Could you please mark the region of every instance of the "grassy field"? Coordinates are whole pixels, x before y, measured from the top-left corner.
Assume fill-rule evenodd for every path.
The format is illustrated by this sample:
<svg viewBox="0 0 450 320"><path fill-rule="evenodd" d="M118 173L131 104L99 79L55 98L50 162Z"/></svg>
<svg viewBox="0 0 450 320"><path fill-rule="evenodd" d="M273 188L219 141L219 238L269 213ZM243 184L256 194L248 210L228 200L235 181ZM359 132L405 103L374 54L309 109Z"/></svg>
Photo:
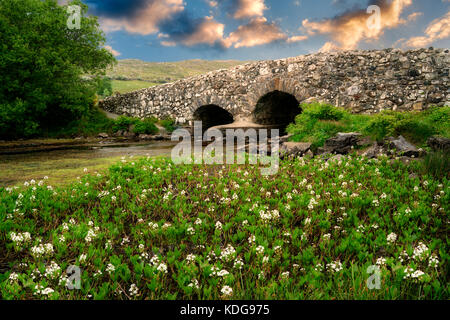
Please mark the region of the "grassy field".
<svg viewBox="0 0 450 320"><path fill-rule="evenodd" d="M448 272L449 249L447 240L450 184L446 177L435 178L425 175L411 177L411 173L420 172L420 162L405 164L382 157L374 160L351 156L339 162L325 162L319 159L300 159L281 162L278 175L264 177L257 166L218 166L174 165L167 159L125 159L114 165L104 174L96 174L92 167L75 183L62 187L51 186L48 180L30 182L18 189L0 188L0 268L0 294L5 299L379 299L449 299ZM66 270L71 264L81 267L81 290L68 290ZM379 289L369 289L367 283L378 285L371 275L379 267Z"/></svg>
<svg viewBox="0 0 450 320"><path fill-rule="evenodd" d="M192 60L173 62L156 63L152 62L146 62L139 60L132 59L128 60L119 60L118 65L111 71L107 73L107 76L113 79L113 92L125 93L145 88L164 83L172 82L181 79L206 73L211 71L230 68L247 62L243 61L227 60L222 61Z"/></svg>
<svg viewBox="0 0 450 320"><path fill-rule="evenodd" d="M156 83L148 82L150 81L130 80L112 80L112 84L113 92L118 92L121 94L130 92L142 89L151 87L157 85Z"/></svg>
<svg viewBox="0 0 450 320"><path fill-rule="evenodd" d="M353 114L342 108L338 108L331 105L314 103L314 104L301 104L302 113L296 117L295 122L289 125L287 131L293 135L292 140L294 141L311 142L314 148L323 146L326 140L334 136L340 132L359 132L377 141L381 142L389 136L397 136L402 135L411 142L421 147L426 148L426 143L428 138L434 135L439 135L445 137L450 138L450 106L440 107L433 107L421 112L407 112L385 111L375 115Z"/></svg>

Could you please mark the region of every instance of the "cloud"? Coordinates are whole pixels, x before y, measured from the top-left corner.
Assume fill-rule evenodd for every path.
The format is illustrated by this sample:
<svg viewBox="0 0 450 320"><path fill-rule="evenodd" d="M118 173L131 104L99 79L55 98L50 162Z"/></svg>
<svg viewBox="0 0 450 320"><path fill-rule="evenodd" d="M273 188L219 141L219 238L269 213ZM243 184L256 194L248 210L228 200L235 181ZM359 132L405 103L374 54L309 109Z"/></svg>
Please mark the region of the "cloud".
<svg viewBox="0 0 450 320"><path fill-rule="evenodd" d="M132 33L136 33L144 35L152 34L159 31L159 25L185 9L183 0L94 0L88 0L85 2L91 5L91 11L95 14L99 16L100 23L103 29L108 32L122 30Z"/></svg>
<svg viewBox="0 0 450 320"><path fill-rule="evenodd" d="M428 26L425 31L425 36L414 37L410 39L405 42L405 46L417 48L418 47L425 47L429 45L435 41L445 39L450 37L450 12L446 12L448 13L442 17L436 19L431 22Z"/></svg>
<svg viewBox="0 0 450 320"><path fill-rule="evenodd" d="M234 0L236 9L234 13L234 18L237 19L241 19L257 17L263 17L264 13L264 11L268 9L265 4L263 0Z"/></svg>
<svg viewBox="0 0 450 320"><path fill-rule="evenodd" d="M107 45L103 47L115 56L120 56L121 54L121 53L113 49L111 46Z"/></svg>
<svg viewBox="0 0 450 320"><path fill-rule="evenodd" d="M293 43L303 41L308 39L308 36L304 36L304 35L302 36L294 36L287 39L287 43Z"/></svg>
<svg viewBox="0 0 450 320"><path fill-rule="evenodd" d="M376 40L383 34L385 29L394 28L408 22L400 17L404 9L412 4L412 0L376 0L369 3L374 4L380 7L381 11L381 16L379 28L369 28L367 24L371 15L367 13L366 9L353 9L333 18L319 21L310 21L307 19L302 22L303 27L309 35L322 34L330 36L333 41L324 45L321 50L336 50L340 49L349 50L356 49L360 41L365 40Z"/></svg>
<svg viewBox="0 0 450 320"><path fill-rule="evenodd" d="M207 1L210 7L214 8L218 6L218 1L208 0Z"/></svg>
<svg viewBox="0 0 450 320"><path fill-rule="evenodd" d="M206 17L201 19L196 19L191 28L185 32L172 33L170 37L173 42L182 44L190 47L198 45L206 44L210 46L224 46L223 38L225 25L215 21L213 17Z"/></svg>
<svg viewBox="0 0 450 320"><path fill-rule="evenodd" d="M225 25L215 20L213 16L208 16L200 18L194 18L192 14L186 10L184 0L85 0L91 7L91 12L99 16L100 22L104 30L108 32L123 30L132 33L146 35L158 33L161 45L169 47L180 45L188 47L202 46L203 45L220 49L250 47L267 44L277 41L285 41L290 44L306 40L308 36L293 36L289 38L276 23L268 22L264 15L264 11L267 10L264 0L204 0L208 5L214 8L223 3L232 6L227 8L235 19L249 19L248 23L242 25L228 35L224 33Z"/></svg>
<svg viewBox="0 0 450 320"><path fill-rule="evenodd" d="M286 34L274 23L268 23L266 18L262 17L258 18L254 18L246 25L239 26L237 30L231 33L227 39L225 39L225 44L227 48L233 46L234 48L249 47L271 43L278 40L286 40L287 38Z"/></svg>
<svg viewBox="0 0 450 320"><path fill-rule="evenodd" d="M423 16L423 13L421 12L415 12L413 13L409 15L408 14L407 20L410 21L414 21L418 19L419 17Z"/></svg>

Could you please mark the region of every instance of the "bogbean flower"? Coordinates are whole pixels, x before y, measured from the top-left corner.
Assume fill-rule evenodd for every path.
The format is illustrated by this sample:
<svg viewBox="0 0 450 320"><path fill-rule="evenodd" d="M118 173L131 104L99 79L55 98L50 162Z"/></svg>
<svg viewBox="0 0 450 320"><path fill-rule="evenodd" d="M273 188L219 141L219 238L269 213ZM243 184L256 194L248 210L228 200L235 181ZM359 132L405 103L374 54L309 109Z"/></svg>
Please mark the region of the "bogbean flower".
<svg viewBox="0 0 450 320"><path fill-rule="evenodd" d="M133 283L133 285L132 283L129 289L129 292L130 296L137 296L139 294L139 290L137 286Z"/></svg>
<svg viewBox="0 0 450 320"><path fill-rule="evenodd" d="M332 262L328 264L327 265L327 270L332 271L330 272L336 273L344 269L343 268L341 261L334 261L336 262Z"/></svg>
<svg viewBox="0 0 450 320"><path fill-rule="evenodd" d="M288 279L290 274L289 271L285 271L287 272L283 272L281 275L281 278L286 279Z"/></svg>
<svg viewBox="0 0 450 320"><path fill-rule="evenodd" d="M40 244L36 246L34 246L29 250L31 250L31 254L36 258L38 258L42 256L49 255L53 253L53 245L50 243L46 243L48 244Z"/></svg>
<svg viewBox="0 0 450 320"><path fill-rule="evenodd" d="M44 276L47 278L52 279L56 278L61 270L61 269L58 264L55 263L57 262L51 261L50 265L47 266L45 270Z"/></svg>
<svg viewBox="0 0 450 320"><path fill-rule="evenodd" d="M167 222L168 223L164 223L162 227L163 230L167 229L172 226L172 224Z"/></svg>
<svg viewBox="0 0 450 320"><path fill-rule="evenodd" d="M148 227L149 225L150 229L154 230L158 229L158 224L153 222L149 222Z"/></svg>
<svg viewBox="0 0 450 320"><path fill-rule="evenodd" d="M128 243L130 243L130 241L128 237L126 236L124 237L123 238L121 242L122 247L123 246Z"/></svg>
<svg viewBox="0 0 450 320"><path fill-rule="evenodd" d="M220 255L220 259L226 262L228 262L234 259L234 254L235 256L236 251L234 247L230 245L229 245L224 249L222 250Z"/></svg>
<svg viewBox="0 0 450 320"><path fill-rule="evenodd" d="M157 268L158 271L162 273L168 273L168 269L166 264L162 263L160 263Z"/></svg>
<svg viewBox="0 0 450 320"><path fill-rule="evenodd" d="M217 221L215 225L215 229L218 230L222 230L222 223L219 221Z"/></svg>
<svg viewBox="0 0 450 320"><path fill-rule="evenodd" d="M25 243L27 243L31 241L31 234L28 232L19 233L11 232L10 235L11 240L13 241L16 246L20 246Z"/></svg>
<svg viewBox="0 0 450 320"><path fill-rule="evenodd" d="M408 279L419 280L424 276L426 275L423 271L419 270L414 270L413 268L409 267L408 267L404 269L404 275L403 279Z"/></svg>
<svg viewBox="0 0 450 320"><path fill-rule="evenodd" d="M35 286L35 290L34 295L40 294L41 295L49 295L55 292L54 291L52 288L48 287L44 289L42 285L38 284Z"/></svg>
<svg viewBox="0 0 450 320"><path fill-rule="evenodd" d="M226 297L232 296L233 292L232 288L228 286L224 286L221 290L222 295Z"/></svg>
<svg viewBox="0 0 450 320"><path fill-rule="evenodd" d="M393 244L391 243L395 243L397 239L397 235L394 233L390 233L387 237L387 242Z"/></svg>
<svg viewBox="0 0 450 320"><path fill-rule="evenodd" d="M82 263L84 263L86 261L87 257L87 255L85 254L81 254L79 258L79 262Z"/></svg>
<svg viewBox="0 0 450 320"><path fill-rule="evenodd" d="M199 281L197 279L193 279L191 282L191 283L188 284L188 287L192 287L198 289L200 288Z"/></svg>
<svg viewBox="0 0 450 320"><path fill-rule="evenodd" d="M315 199L316 198L311 198L309 204L308 203L308 208L309 210L313 210L315 205L319 204L318 203Z"/></svg>
<svg viewBox="0 0 450 320"><path fill-rule="evenodd" d="M263 254L265 250L265 249L264 247L260 245L260 247L259 245L256 249L256 252L259 254Z"/></svg>
<svg viewBox="0 0 450 320"><path fill-rule="evenodd" d="M420 242L419 242L418 246L414 248L413 255L412 259L413 258L415 260L423 260L429 253L428 248L424 243Z"/></svg>
<svg viewBox="0 0 450 320"><path fill-rule="evenodd" d="M11 281L9 282L14 282L18 280L19 275L17 273L13 272L9 275L9 278L7 278Z"/></svg>
<svg viewBox="0 0 450 320"><path fill-rule="evenodd" d="M85 242L89 243L92 242L93 239L96 238L97 235L95 231L93 230L95 229L89 229L87 234L85 238Z"/></svg>
<svg viewBox="0 0 450 320"><path fill-rule="evenodd" d="M322 272L323 270L323 265L319 263L320 264L317 264L314 268L315 271Z"/></svg>
<svg viewBox="0 0 450 320"><path fill-rule="evenodd" d="M386 264L386 259L383 257L381 257L377 259L376 264L376 265L383 266Z"/></svg>
<svg viewBox="0 0 450 320"><path fill-rule="evenodd" d="M195 262L196 256L192 254L188 254L190 255L187 255L186 260L188 263L192 263Z"/></svg>
<svg viewBox="0 0 450 320"><path fill-rule="evenodd" d="M230 274L227 270L224 269L220 270L217 274L217 276L221 277L225 277L229 275Z"/></svg>
<svg viewBox="0 0 450 320"><path fill-rule="evenodd" d="M105 249L111 249L112 247L112 242L113 241L109 240L105 243Z"/></svg>
<svg viewBox="0 0 450 320"><path fill-rule="evenodd" d="M234 266L232 266L236 269L242 270L243 266L244 266L244 262L243 262L242 258L238 258L240 257L236 258L235 263L234 261Z"/></svg>
<svg viewBox="0 0 450 320"><path fill-rule="evenodd" d="M109 263L107 266L106 271L107 272L110 274L113 274L111 273L115 272L115 266L113 264Z"/></svg>
<svg viewBox="0 0 450 320"><path fill-rule="evenodd" d="M190 225L187 229L187 234L190 235L195 235L195 229L191 226Z"/></svg>
<svg viewBox="0 0 450 320"><path fill-rule="evenodd" d="M430 256L428 261L428 265L431 267L436 268L439 266L439 260L437 256L433 254L433 255Z"/></svg>

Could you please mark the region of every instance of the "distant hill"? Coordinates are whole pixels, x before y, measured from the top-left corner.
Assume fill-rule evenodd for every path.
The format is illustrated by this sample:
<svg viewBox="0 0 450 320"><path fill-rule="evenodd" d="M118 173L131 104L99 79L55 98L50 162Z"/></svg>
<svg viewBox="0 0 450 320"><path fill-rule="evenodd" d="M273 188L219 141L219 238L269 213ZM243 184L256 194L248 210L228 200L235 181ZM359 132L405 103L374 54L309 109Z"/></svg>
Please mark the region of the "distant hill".
<svg viewBox="0 0 450 320"><path fill-rule="evenodd" d="M128 59L126 60L119 60L117 65L113 70L108 72L107 76L113 80L113 91L116 92L124 93L160 84L172 82L181 79L206 73L210 71L229 68L246 63L248 61L224 60L211 61L205 60L190 60L175 62L165 62L161 63L151 62L146 62L135 59Z"/></svg>

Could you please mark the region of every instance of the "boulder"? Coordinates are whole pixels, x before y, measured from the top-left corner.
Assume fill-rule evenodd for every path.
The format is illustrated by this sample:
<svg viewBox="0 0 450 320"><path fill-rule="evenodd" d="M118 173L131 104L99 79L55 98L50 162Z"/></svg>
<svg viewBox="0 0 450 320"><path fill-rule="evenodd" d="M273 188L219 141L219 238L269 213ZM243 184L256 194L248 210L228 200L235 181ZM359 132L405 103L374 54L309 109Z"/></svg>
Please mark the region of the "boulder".
<svg viewBox="0 0 450 320"><path fill-rule="evenodd" d="M279 138L279 142L281 143L285 143L289 141L289 139L293 136L292 134L288 134L288 135L283 136Z"/></svg>
<svg viewBox="0 0 450 320"><path fill-rule="evenodd" d="M450 139L442 137L430 137L427 142L428 145L432 150L437 151L450 151Z"/></svg>
<svg viewBox="0 0 450 320"><path fill-rule="evenodd" d="M133 132L131 131L127 131L123 133L123 136L127 138L133 138L137 135Z"/></svg>
<svg viewBox="0 0 450 320"><path fill-rule="evenodd" d="M325 153L348 154L353 147L357 146L359 139L362 135L359 133L338 133L336 137L331 138L326 141L324 146L321 150Z"/></svg>
<svg viewBox="0 0 450 320"><path fill-rule="evenodd" d="M109 135L106 133L99 133L98 136L98 138L105 139L109 138Z"/></svg>
<svg viewBox="0 0 450 320"><path fill-rule="evenodd" d="M393 149L396 149L398 154L399 154L406 157L417 157L420 155L420 151L413 145L406 140L403 136L400 136L396 139L392 137L388 138L389 143L389 147Z"/></svg>
<svg viewBox="0 0 450 320"><path fill-rule="evenodd" d="M379 143L375 143L365 151L362 155L368 158L369 159L378 158L380 155L385 154L386 154L386 150L382 147L384 146L377 144Z"/></svg>
<svg viewBox="0 0 450 320"><path fill-rule="evenodd" d="M281 145L280 150L280 154L282 158L289 157L301 157L305 155L311 148L311 143L295 142L286 142Z"/></svg>
<svg viewBox="0 0 450 320"><path fill-rule="evenodd" d="M150 141L148 140L153 140L153 136L151 135L145 134L141 134L138 136L139 140Z"/></svg>

